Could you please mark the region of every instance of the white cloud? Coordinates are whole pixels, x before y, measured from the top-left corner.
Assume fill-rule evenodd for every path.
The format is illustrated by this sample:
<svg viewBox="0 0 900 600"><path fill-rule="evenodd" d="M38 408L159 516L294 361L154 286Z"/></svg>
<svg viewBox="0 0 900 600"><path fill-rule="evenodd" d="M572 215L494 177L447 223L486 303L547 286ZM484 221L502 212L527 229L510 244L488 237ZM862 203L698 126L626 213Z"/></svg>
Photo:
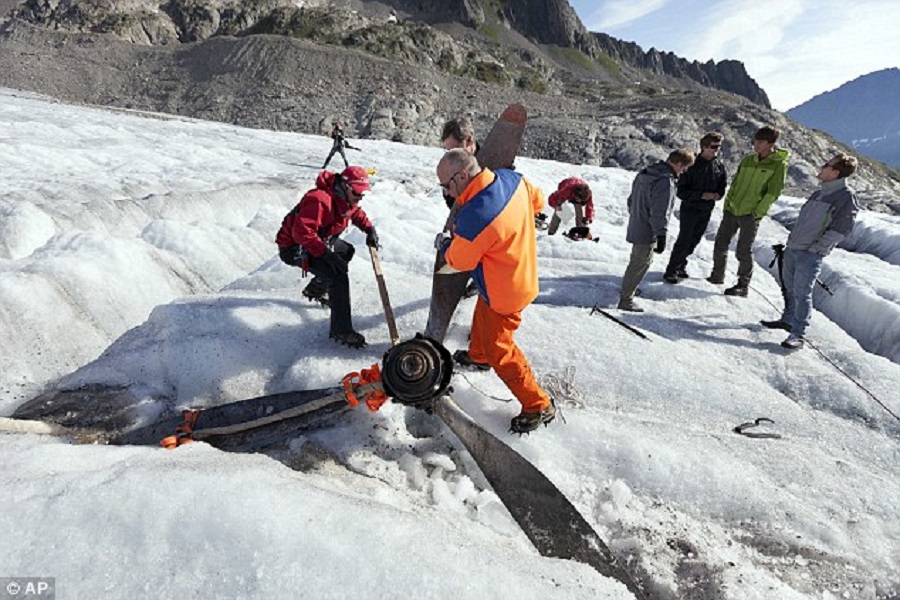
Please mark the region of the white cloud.
<svg viewBox="0 0 900 600"><path fill-rule="evenodd" d="M846 7L812 4L804 7L794 6L801 11L780 33L778 43L757 47L750 43L742 42L733 48L726 48L728 54L744 62L750 74L767 92L774 107L784 111L820 93L831 90L861 75L884 68L900 66L900 43L893 25L900 21L900 7L888 2L868 2L855 5L849 15Z"/></svg>
<svg viewBox="0 0 900 600"><path fill-rule="evenodd" d="M584 20L585 26L592 31L604 31L623 26L640 19L662 8L667 4L667 0L611 0L604 2L592 3L595 7Z"/></svg>
<svg viewBox="0 0 900 600"><path fill-rule="evenodd" d="M778 4L777 9L764 7L741 0L725 0L711 4L666 2L662 0L645 0L633 3L615 1L592 3L583 0L571 4L581 13L588 28L635 41L646 50L652 47L698 61L733 59L743 62L749 74L767 93L775 109L786 110L818 94L835 88L861 75L881 69L900 66L900 37L896 33L896 25L900 20L900 6L893 0L861 0L851 6L802 0L786 0Z"/></svg>
<svg viewBox="0 0 900 600"><path fill-rule="evenodd" d="M719 3L700 14L695 28L682 37L684 41L679 50L686 55L700 60L734 58L740 59L749 56L765 55L775 52L789 30L804 11L804 0L786 0L780 4L777 11L760 10L759 6L747 3L742 0L730 0Z"/></svg>

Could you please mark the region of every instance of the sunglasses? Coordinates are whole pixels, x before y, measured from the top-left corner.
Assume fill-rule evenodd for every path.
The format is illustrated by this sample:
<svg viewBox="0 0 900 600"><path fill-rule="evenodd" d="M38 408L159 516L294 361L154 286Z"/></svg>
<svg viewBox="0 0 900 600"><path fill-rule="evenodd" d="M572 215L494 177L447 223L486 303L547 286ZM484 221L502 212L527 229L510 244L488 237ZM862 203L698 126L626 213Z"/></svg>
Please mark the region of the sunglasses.
<svg viewBox="0 0 900 600"><path fill-rule="evenodd" d="M462 171L457 171L455 174L450 177L446 183L439 183L440 187L445 190L449 191L450 187L450 186L456 178L456 177L460 175Z"/></svg>
<svg viewBox="0 0 900 600"><path fill-rule="evenodd" d="M365 196L366 192L367 191L362 191L360 192L355 190L352 186L348 185L347 188L349 194L355 198L360 199L361 199Z"/></svg>
<svg viewBox="0 0 900 600"><path fill-rule="evenodd" d="M711 144L709 147L709 148L714 149L719 149L721 146L721 144Z"/></svg>

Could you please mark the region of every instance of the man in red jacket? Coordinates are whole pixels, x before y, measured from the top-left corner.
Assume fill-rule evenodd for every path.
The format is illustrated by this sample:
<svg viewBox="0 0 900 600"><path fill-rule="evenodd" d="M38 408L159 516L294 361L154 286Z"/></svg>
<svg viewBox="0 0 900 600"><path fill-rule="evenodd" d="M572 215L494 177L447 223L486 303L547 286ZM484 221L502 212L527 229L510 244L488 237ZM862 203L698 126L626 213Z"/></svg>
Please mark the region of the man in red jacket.
<svg viewBox="0 0 900 600"><path fill-rule="evenodd" d="M556 191L552 193L548 199L548 203L554 211L547 231L548 235L554 235L562 221L563 205L568 201L575 207L576 217L575 229L570 230L569 234L577 234L583 238L592 239L588 227L592 223L594 215L594 209L591 189L585 180L577 177L570 177L560 182Z"/></svg>
<svg viewBox="0 0 900 600"><path fill-rule="evenodd" d="M276 237L281 260L287 264L300 267L314 274L314 278L304 291L303 296L331 306L330 337L348 346L360 348L366 346L365 337L353 329L351 316L348 265L354 254L354 247L338 238L351 222L359 229L367 234L366 245L378 247L378 238L375 228L358 204L370 187L367 171L360 166L349 166L340 175L326 170L321 172L316 181L316 188L306 193L294 209L286 215Z"/></svg>

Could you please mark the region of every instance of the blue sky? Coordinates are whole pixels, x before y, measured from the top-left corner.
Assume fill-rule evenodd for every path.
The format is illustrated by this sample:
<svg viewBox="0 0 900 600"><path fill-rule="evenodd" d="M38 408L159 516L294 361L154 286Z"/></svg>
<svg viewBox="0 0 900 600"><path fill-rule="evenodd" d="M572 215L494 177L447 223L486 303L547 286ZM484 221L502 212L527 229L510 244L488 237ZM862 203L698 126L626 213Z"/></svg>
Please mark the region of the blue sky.
<svg viewBox="0 0 900 600"><path fill-rule="evenodd" d="M714 2L659 0L569 0L588 30L603 32L624 40L634 41L647 50L652 47L698 61L732 59L743 61L750 75L767 93L774 108L785 111L820 93L831 90L864 74L890 67L900 67L900 4L893 0L862 0L851 3L828 1L788 0L751 3L744 0L725 0Z"/></svg>

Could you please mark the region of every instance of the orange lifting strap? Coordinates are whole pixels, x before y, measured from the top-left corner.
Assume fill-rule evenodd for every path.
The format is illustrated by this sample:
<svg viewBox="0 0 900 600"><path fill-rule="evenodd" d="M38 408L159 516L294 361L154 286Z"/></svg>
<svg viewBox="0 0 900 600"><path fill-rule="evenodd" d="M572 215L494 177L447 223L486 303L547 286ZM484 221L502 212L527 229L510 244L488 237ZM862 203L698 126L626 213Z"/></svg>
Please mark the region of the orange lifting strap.
<svg viewBox="0 0 900 600"><path fill-rule="evenodd" d="M193 442L195 441L192 436L195 429L200 410L184 410L183 415L184 420L176 429L176 434L162 439L160 445L167 449L173 449L179 446Z"/></svg>
<svg viewBox="0 0 900 600"><path fill-rule="evenodd" d="M360 373L352 372L346 375L342 379L342 385L344 389L345 396L350 406L358 406L360 402L356 394L360 388L367 385L381 382L381 375L380 370L377 364L373 364L370 369L362 369ZM383 404L387 401L388 397L383 390L379 388L366 391L364 395L364 401L369 411L373 412L377 412Z"/></svg>

